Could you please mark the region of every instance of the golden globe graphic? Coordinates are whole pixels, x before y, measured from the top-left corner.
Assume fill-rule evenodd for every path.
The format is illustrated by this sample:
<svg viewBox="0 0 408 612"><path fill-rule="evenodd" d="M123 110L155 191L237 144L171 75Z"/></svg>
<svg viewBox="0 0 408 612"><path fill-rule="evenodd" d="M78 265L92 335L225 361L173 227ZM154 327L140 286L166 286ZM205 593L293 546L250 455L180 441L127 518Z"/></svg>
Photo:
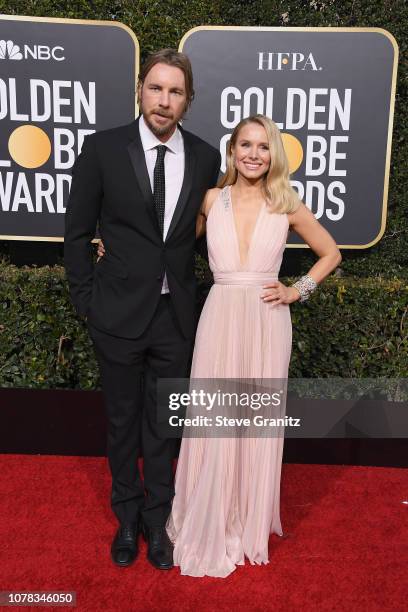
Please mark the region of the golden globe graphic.
<svg viewBox="0 0 408 612"><path fill-rule="evenodd" d="M72 178L71 171L86 136L96 131L128 123L134 119L136 112L135 88L139 65L139 49L137 39L131 30L121 23L44 18L0 16L0 226L0 238L7 239L47 240L58 241L64 238L64 216Z"/></svg>
<svg viewBox="0 0 408 612"><path fill-rule="evenodd" d="M59 214L65 213L65 205L69 192L71 177L69 171L81 149L84 137L95 131L96 121L96 82L70 81L55 79L50 83L43 79L28 79L24 83L27 87L29 98L22 98L18 86L21 82L14 78L10 78L7 83L4 79L0 80L0 119L7 118L13 122L27 122L13 129L8 139L8 159L4 157L0 161L0 167L7 167L11 169L2 174L2 211ZM26 173L23 169L32 170L42 169L34 173ZM12 163L20 168L18 172L12 170Z"/></svg>
<svg viewBox="0 0 408 612"><path fill-rule="evenodd" d="M384 233L385 228L398 51L395 39L387 32L378 28L293 28L222 26L199 26L186 33L178 47L191 58L197 94L188 119L188 128L221 150L223 170L225 169L226 147L233 130L242 119L254 114L263 114L274 120L280 130L289 162L292 186L321 223L327 228L341 248L367 248L376 243ZM297 236L289 235L288 246L305 247Z"/></svg>
<svg viewBox="0 0 408 612"><path fill-rule="evenodd" d="M40 128L33 125L24 125L15 129L10 136L8 146L11 158L19 165L25 168L37 168L46 163L50 156L51 152L51 143L49 138L45 132Z"/></svg>
<svg viewBox="0 0 408 612"><path fill-rule="evenodd" d="M234 128L243 118L257 112L274 119L281 132L284 145L288 156L291 174L295 173L305 160L305 177L317 177L310 180L301 181L293 178L292 185L298 192L300 198L310 205L317 219L327 216L331 221L338 221L345 216L345 201L339 196L346 192L346 184L338 179L333 179L326 183L317 178L325 174L329 177L346 176L346 171L341 165L341 160L346 158L345 147L349 141L352 89L313 87L308 88L290 87L286 88L253 86L243 89L236 86L227 86L222 90L220 98L220 114L222 126L227 129ZM283 53L269 53L266 61L263 52L259 52L258 70L284 70L286 63L292 71L309 69L315 71L321 70L311 53L306 58L303 53L285 54L293 58L291 65ZM298 131L307 129L307 135L303 145L299 138L284 130ZM225 167L225 144L231 135L227 133L221 139L220 147Z"/></svg>
<svg viewBox="0 0 408 612"><path fill-rule="evenodd" d="M291 134L285 133L281 134L285 152L288 158L289 166L289 170L290 174L294 173L300 166L303 160L304 153L303 152L303 148L301 143L296 137Z"/></svg>

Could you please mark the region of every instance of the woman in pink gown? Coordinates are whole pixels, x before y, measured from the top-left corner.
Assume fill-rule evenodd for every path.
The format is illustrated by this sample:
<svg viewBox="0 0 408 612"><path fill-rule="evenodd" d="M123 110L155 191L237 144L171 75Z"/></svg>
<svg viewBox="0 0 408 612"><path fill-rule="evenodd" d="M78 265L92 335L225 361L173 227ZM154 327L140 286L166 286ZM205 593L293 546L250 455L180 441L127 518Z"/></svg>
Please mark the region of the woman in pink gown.
<svg viewBox="0 0 408 612"><path fill-rule="evenodd" d="M242 121L234 130L227 151L227 171L218 188L207 193L197 225L197 233L202 234L206 225L209 262L215 280L203 309L197 331L190 379L286 379L290 360L292 333L289 303L303 298L337 266L341 258L333 239L301 202L290 186L288 164L278 128L272 121L262 116L255 116ZM279 506L283 437L221 438L211 436L205 437L183 437L176 473L174 501L167 526L169 535L174 544L174 561L184 575L226 577L247 557L251 564L268 563L268 543L270 532L282 535ZM294 229L320 258L297 287L286 287L277 280L289 229Z"/></svg>

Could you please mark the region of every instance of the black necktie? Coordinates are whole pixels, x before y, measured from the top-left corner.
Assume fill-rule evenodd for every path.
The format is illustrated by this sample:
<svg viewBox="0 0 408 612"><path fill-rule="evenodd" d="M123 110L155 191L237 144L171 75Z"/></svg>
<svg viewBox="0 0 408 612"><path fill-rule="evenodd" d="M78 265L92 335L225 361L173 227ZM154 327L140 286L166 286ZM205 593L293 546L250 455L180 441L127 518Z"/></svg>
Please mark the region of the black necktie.
<svg viewBox="0 0 408 612"><path fill-rule="evenodd" d="M154 171L154 178L153 183L154 191L153 193L154 203L158 220L161 233L163 236L165 206L165 178L164 159L167 148L165 145L160 145L156 147L157 151L157 156Z"/></svg>

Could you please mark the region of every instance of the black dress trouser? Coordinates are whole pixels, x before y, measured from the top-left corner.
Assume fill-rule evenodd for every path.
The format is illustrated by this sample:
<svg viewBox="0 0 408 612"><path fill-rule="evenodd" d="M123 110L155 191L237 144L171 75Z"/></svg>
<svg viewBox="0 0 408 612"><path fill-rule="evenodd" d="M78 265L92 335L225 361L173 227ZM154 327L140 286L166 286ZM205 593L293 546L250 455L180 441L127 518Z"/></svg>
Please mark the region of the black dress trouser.
<svg viewBox="0 0 408 612"><path fill-rule="evenodd" d="M137 521L140 514L147 525L164 525L169 514L174 493L174 482L172 465L176 447L176 439L162 439L158 434L156 422L156 383L158 378L182 378L188 376L191 362L192 339L185 339L180 330L174 313L169 294L165 294L160 297L157 308L149 325L142 335L135 339L121 338L109 335L88 324L89 332L92 338L99 366L108 422L107 452L112 478L112 508L120 523ZM143 483L137 463L142 444L144 482Z"/></svg>

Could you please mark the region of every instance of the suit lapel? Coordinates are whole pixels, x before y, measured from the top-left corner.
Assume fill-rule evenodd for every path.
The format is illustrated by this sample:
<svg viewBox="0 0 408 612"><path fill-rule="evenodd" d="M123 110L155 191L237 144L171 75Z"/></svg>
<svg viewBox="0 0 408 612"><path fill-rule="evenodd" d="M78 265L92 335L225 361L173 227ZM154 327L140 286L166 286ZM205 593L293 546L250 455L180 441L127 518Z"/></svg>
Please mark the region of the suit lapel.
<svg viewBox="0 0 408 612"><path fill-rule="evenodd" d="M127 148L143 199L147 212L151 219L153 224L159 233L160 231L158 221L154 208L153 196L148 172L146 164L145 154L142 145L139 129L138 120L136 120L133 125L132 132L132 139Z"/></svg>
<svg viewBox="0 0 408 612"><path fill-rule="evenodd" d="M194 152L184 131L181 129L184 141L184 149L185 161L184 176L181 190L166 238L166 242L168 241L175 229L182 215L188 200L192 188L194 171L196 160Z"/></svg>
<svg viewBox="0 0 408 612"><path fill-rule="evenodd" d="M140 136L138 119L131 125L131 140L127 147L128 152L144 202L147 212L150 217L155 228L160 232L157 216L154 207L153 196L144 153ZM184 144L185 165L183 181L181 190L166 238L166 242L170 237L180 220L188 200L192 187L193 181L193 177L196 161L195 155L186 133L181 128Z"/></svg>

